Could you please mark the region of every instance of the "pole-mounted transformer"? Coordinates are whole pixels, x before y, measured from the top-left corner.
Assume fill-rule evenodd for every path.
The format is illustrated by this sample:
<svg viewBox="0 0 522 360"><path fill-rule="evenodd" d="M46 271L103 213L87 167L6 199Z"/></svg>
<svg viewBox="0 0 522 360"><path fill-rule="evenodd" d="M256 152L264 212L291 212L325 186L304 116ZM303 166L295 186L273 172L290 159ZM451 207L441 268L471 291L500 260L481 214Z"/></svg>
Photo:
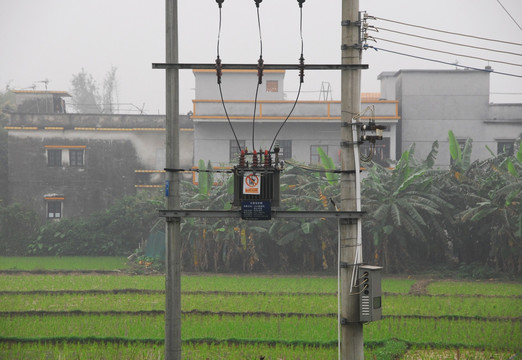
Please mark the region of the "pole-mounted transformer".
<svg viewBox="0 0 522 360"><path fill-rule="evenodd" d="M241 207L242 211L242 218L250 220L267 220L271 218L271 207L279 207L280 203L280 173L282 169L282 163L279 158L280 147L276 145L272 153L268 150L252 151L251 153L246 150L241 150L239 164L233 168L234 184L234 193L233 206Z"/></svg>

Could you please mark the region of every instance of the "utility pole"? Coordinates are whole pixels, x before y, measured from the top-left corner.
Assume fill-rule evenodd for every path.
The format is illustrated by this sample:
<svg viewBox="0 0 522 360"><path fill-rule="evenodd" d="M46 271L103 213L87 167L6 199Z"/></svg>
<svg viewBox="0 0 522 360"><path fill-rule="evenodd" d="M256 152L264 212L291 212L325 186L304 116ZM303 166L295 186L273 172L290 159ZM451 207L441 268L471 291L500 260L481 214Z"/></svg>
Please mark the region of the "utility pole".
<svg viewBox="0 0 522 360"><path fill-rule="evenodd" d="M356 256L357 248L361 246L358 242L358 228L360 219L341 219L339 224L340 238L340 253L341 311L341 335L340 343L341 360L364 360L363 337L363 326L359 319L359 290L353 287L352 279L358 263L362 261L362 255ZM355 167L358 163L355 158L355 148L358 139L353 137L352 124L352 118L360 112L360 70L353 69L341 71L341 170L341 211L357 211L357 187L358 175L355 173L361 170ZM361 60L359 13L359 0L342 0L342 64L360 64Z"/></svg>
<svg viewBox="0 0 522 360"><path fill-rule="evenodd" d="M165 324L165 360L181 360L181 253L180 218L176 217L166 218L166 301ZM179 69L166 69L166 169L179 169L180 165L179 148ZM166 0L166 63L178 63L178 25L177 0ZM167 171L165 189L167 200L167 209L172 210L180 210L179 171Z"/></svg>

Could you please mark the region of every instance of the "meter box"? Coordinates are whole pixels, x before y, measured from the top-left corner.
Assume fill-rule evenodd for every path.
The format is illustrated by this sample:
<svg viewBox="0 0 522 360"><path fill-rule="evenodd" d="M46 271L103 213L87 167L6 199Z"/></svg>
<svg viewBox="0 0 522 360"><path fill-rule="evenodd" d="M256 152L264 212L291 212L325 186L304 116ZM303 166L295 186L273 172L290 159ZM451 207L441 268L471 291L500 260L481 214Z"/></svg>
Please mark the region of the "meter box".
<svg viewBox="0 0 522 360"><path fill-rule="evenodd" d="M380 320L382 317L382 300L381 277L381 273L382 267L368 265L359 266L359 287L360 291L359 298L360 322L368 322Z"/></svg>

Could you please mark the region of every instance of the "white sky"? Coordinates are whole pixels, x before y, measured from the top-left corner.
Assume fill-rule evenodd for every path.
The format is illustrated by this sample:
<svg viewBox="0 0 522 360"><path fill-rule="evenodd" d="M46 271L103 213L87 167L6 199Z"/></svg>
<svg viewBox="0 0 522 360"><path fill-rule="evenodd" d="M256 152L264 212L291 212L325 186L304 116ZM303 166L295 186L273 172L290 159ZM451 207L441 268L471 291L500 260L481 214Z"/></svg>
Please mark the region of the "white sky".
<svg viewBox="0 0 522 360"><path fill-rule="evenodd" d="M101 89L105 75L112 65L117 67L117 102L131 103L151 114L165 113L164 70L153 70L151 64L165 62L165 0L94 0L84 1L62 0L0 0L0 25L1 43L0 64L0 88L23 89L36 85L38 89L44 89L44 84L37 81L49 79L49 90L71 90L71 77L83 68L95 78ZM360 9L374 16L443 30L518 43L522 43L522 31L502 8L497 0L360 0ZM296 0L264 0L260 6L264 63L297 63L300 54L299 9ZM215 59L218 24L218 8L215 0L179 0L180 62L213 63ZM340 21L341 0L306 0L303 7L304 55L307 63L340 63L341 30ZM221 57L224 63L256 63L259 56L259 39L255 4L253 0L225 0L222 11ZM362 92L378 92L381 88L376 76L381 72L405 69L450 69L455 67L369 49L363 53L363 61L371 68L362 72ZM522 56L459 47L405 36L382 30L369 34L382 38L440 50L522 65ZM491 62L494 71L519 75L515 77L491 74L491 102L522 102L522 67ZM371 21L371 25L460 43L522 54L522 47L447 35L379 20ZM488 62L461 56L424 51L379 40L369 44L381 48L483 69ZM336 71L310 71L306 73L301 99L318 99L322 81L330 82L335 100L340 100L340 73ZM191 111L194 94L194 77L189 69L180 72L180 113ZM521 26L522 26L522 0L499 0ZM298 84L297 72L287 72L285 84L288 99L294 99Z"/></svg>

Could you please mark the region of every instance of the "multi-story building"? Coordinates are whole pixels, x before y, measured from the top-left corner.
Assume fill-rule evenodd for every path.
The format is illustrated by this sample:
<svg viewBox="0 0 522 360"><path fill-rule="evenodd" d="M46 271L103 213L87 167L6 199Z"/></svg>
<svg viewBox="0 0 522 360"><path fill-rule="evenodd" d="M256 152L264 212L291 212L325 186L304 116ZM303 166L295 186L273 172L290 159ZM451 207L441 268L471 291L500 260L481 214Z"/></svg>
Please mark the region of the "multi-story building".
<svg viewBox="0 0 522 360"><path fill-rule="evenodd" d="M311 164L320 162L317 148L321 147L338 165L340 152L341 106L340 101L296 101L285 97L284 86L285 71L275 70L264 72L263 82L257 90L258 79L256 71L242 70L223 70L221 94L217 84L215 70L195 70L196 89L193 112L194 128L194 158L208 160L215 164L226 164L235 162L238 152L238 144L243 148L269 149L274 142L280 144L282 159L292 158L302 163ZM361 109L371 108L364 113L361 121L367 121L372 115L377 123L385 125L384 140L378 145L375 160L395 159L399 102L395 100L382 100L374 96L365 96L362 100Z"/></svg>
<svg viewBox="0 0 522 360"><path fill-rule="evenodd" d="M7 203L19 202L33 208L45 218L54 219L65 217L83 216L106 208L122 197L134 194L141 189L163 188L165 161L165 117L161 115L80 114L66 112L63 97L71 96L65 92L51 91L15 91L17 110L11 113L8 127L8 148ZM189 116L181 116L180 122L186 126L181 129L182 166L192 167L192 129Z"/></svg>
<svg viewBox="0 0 522 360"><path fill-rule="evenodd" d="M462 146L468 137L473 140L472 160L489 158L491 154L506 151L513 153L516 142L522 132L522 104L493 104L489 102L490 88L490 71L460 70L400 70L400 71L383 73L378 77L381 81L381 98L398 101L400 119L398 123L396 156L407 149L412 143L416 143L416 153L421 159L428 154L434 141L439 140L439 153L436 166L445 167L450 164L448 132L451 129Z"/></svg>

